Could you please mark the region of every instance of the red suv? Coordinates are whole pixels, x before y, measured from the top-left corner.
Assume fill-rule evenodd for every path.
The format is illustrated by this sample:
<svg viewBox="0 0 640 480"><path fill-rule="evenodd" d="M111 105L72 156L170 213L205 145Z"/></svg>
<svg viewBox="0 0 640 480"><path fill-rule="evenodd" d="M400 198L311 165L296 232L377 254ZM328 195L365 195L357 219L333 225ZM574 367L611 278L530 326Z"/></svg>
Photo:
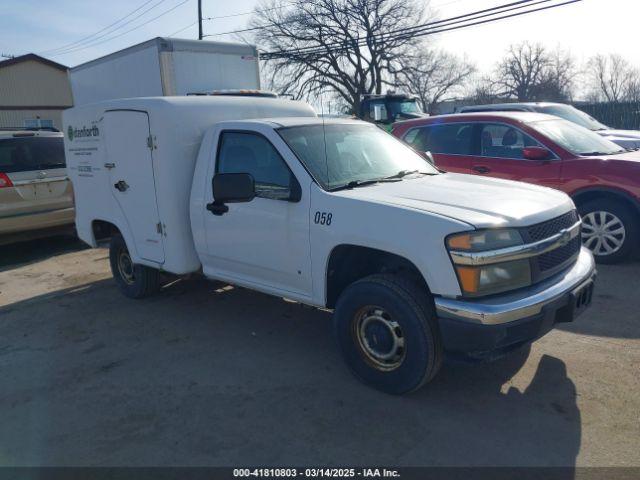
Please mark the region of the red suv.
<svg viewBox="0 0 640 480"><path fill-rule="evenodd" d="M592 250L597 260L602 263L616 263L628 257L640 244L640 151L624 149L587 129L554 116L525 112L492 112L488 113L456 114L405 121L394 124L392 133L420 152L430 152L437 166L445 171L488 176L527 182L562 190L573 198L583 219L583 244Z"/></svg>

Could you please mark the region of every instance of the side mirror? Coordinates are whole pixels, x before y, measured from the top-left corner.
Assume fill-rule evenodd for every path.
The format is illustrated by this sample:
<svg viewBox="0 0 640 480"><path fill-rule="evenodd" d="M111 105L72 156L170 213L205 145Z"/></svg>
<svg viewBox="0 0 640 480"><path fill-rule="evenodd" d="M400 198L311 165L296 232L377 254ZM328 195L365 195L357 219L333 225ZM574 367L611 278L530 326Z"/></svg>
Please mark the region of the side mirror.
<svg viewBox="0 0 640 480"><path fill-rule="evenodd" d="M253 175L246 173L225 173L214 175L212 183L214 202L207 205L207 209L215 215L221 215L227 212L228 208L225 203L237 203L248 202L254 199L255 195L255 185Z"/></svg>
<svg viewBox="0 0 640 480"><path fill-rule="evenodd" d="M547 149L543 147L532 146L530 147L525 147L523 150L523 155L524 159L531 160L548 160L552 158L551 152Z"/></svg>
<svg viewBox="0 0 640 480"><path fill-rule="evenodd" d="M383 109L386 110L382 104L375 104L373 105L374 109L374 121L377 122L383 122L387 120L385 115L384 114Z"/></svg>

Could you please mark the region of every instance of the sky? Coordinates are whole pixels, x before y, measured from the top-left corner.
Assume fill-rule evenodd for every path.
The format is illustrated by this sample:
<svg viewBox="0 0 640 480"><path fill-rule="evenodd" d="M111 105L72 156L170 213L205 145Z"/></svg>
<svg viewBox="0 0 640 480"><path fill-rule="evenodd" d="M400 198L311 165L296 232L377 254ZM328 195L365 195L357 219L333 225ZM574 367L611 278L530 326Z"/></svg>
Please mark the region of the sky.
<svg viewBox="0 0 640 480"><path fill-rule="evenodd" d="M0 54L19 55L32 52L71 67L158 36L173 36L181 38L197 38L197 0L0 0ZM539 42L551 48L561 47L570 50L580 62L597 53L618 53L640 67L640 50L637 39L640 15L640 0L584 0L577 3L495 23L434 35L431 39L434 45L472 60L482 72L488 72L503 55L509 44L525 41ZM209 35L245 28L250 16L241 14L251 11L256 4L257 0L238 0L223 2L219 0L202 0L204 17L230 16L204 21L204 33ZM430 5L440 19L508 2L504 0L431 0ZM103 29L143 5L145 5L125 20L131 22L117 30ZM238 40L230 35L218 35L207 38L213 40ZM82 39L99 32L91 41Z"/></svg>

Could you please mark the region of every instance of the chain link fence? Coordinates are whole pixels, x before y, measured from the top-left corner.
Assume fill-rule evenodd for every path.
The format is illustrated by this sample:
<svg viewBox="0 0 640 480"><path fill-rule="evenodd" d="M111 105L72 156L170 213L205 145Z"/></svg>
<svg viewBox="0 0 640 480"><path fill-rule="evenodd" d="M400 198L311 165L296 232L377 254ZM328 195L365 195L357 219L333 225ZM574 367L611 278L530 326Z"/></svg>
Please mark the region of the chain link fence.
<svg viewBox="0 0 640 480"><path fill-rule="evenodd" d="M640 102L626 102L622 103L610 103L574 104L574 106L595 118L602 123L612 128L621 129L640 130Z"/></svg>

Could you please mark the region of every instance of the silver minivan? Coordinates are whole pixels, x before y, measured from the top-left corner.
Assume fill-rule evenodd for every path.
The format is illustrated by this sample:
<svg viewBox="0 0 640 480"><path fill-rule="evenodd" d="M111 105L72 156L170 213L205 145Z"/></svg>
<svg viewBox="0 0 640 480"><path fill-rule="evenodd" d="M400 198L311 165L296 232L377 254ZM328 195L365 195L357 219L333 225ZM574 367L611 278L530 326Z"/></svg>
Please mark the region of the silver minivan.
<svg viewBox="0 0 640 480"><path fill-rule="evenodd" d="M63 134L57 131L36 130L0 129L0 245L31 238L73 230L74 220L73 192L71 183L67 175L63 142Z"/></svg>

